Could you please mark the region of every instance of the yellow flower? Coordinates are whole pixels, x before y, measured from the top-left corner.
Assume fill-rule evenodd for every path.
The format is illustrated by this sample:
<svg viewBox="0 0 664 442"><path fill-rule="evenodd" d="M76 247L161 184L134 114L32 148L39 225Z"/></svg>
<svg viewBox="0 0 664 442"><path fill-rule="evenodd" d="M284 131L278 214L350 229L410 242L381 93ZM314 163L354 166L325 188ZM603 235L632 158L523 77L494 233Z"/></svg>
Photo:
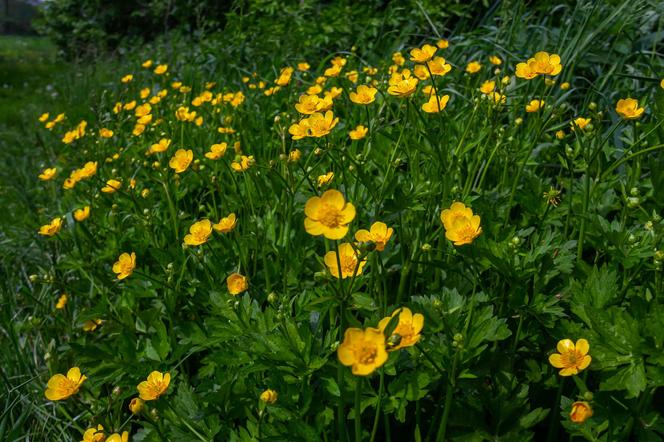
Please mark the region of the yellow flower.
<svg viewBox="0 0 664 442"><path fill-rule="evenodd" d="M105 436L103 431L104 427L100 424L95 428L93 427L86 430L83 436L83 442L105 442Z"/></svg>
<svg viewBox="0 0 664 442"><path fill-rule="evenodd" d="M423 315L419 313L413 314L409 308L404 307L394 311L391 316L383 318L379 323L378 328L384 333L391 319L398 315L398 323L391 335L387 340L387 351L394 351L403 348L415 345L420 339L420 334L423 327L424 321Z"/></svg>
<svg viewBox="0 0 664 442"><path fill-rule="evenodd" d="M230 213L227 217L223 217L218 223L211 226L218 232L223 233L227 233L231 231L236 227L237 223L237 219L235 213Z"/></svg>
<svg viewBox="0 0 664 442"><path fill-rule="evenodd" d="M318 187L321 187L325 185L330 183L333 179L335 174L331 171L324 175L320 175L317 179L317 183Z"/></svg>
<svg viewBox="0 0 664 442"><path fill-rule="evenodd" d="M62 374L56 374L49 379L45 393L45 397L50 400L55 401L66 399L78 392L80 387L87 377L81 374L79 367L74 367L69 369L66 376Z"/></svg>
<svg viewBox="0 0 664 442"><path fill-rule="evenodd" d="M560 63L560 56L556 54L551 54L541 51L536 53L534 57L528 60L528 65L531 71L537 74L544 74L554 76L558 75L562 71L562 66Z"/></svg>
<svg viewBox="0 0 664 442"><path fill-rule="evenodd" d="M516 67L516 75L518 78L522 78L528 80L532 79L538 76L538 73L531 69L528 63L518 63Z"/></svg>
<svg viewBox="0 0 664 442"><path fill-rule="evenodd" d="M260 398L261 401L267 404L275 404L278 398L278 394L275 390L269 389L267 389L261 393Z"/></svg>
<svg viewBox="0 0 664 442"><path fill-rule="evenodd" d="M422 110L428 113L437 113L445 109L450 97L449 95L445 95L439 98L434 95L431 95L428 101L422 105Z"/></svg>
<svg viewBox="0 0 664 442"><path fill-rule="evenodd" d="M421 48L415 48L410 51L410 60L417 63L423 63L431 59L437 50L436 47L428 44L424 44Z"/></svg>
<svg viewBox="0 0 664 442"><path fill-rule="evenodd" d="M88 218L90 213L90 207L88 206L83 207L85 208L80 209L76 209L73 214L76 221L81 222Z"/></svg>
<svg viewBox="0 0 664 442"><path fill-rule="evenodd" d="M127 83L133 80L133 75L131 74L127 74L121 78L121 82L123 83Z"/></svg>
<svg viewBox="0 0 664 442"><path fill-rule="evenodd" d="M498 105L501 104L505 104L506 102L506 96L498 92L493 92L488 95L493 102L493 103Z"/></svg>
<svg viewBox="0 0 664 442"><path fill-rule="evenodd" d="M307 71L310 69L310 65L306 62L301 62L297 64L297 67L299 71Z"/></svg>
<svg viewBox="0 0 664 442"><path fill-rule="evenodd" d="M526 106L526 112L531 113L536 112L543 108L545 104L543 100L531 100Z"/></svg>
<svg viewBox="0 0 664 442"><path fill-rule="evenodd" d="M231 168L236 172L243 172L249 169L255 162L254 157L250 156L240 155L239 161L233 161L231 164Z"/></svg>
<svg viewBox="0 0 664 442"><path fill-rule="evenodd" d="M99 133L100 137L105 138L111 138L114 134L115 133L111 130L106 128L103 128L99 130Z"/></svg>
<svg viewBox="0 0 664 442"><path fill-rule="evenodd" d="M383 251L386 245L393 233L393 228L388 228L386 224L382 222L374 222L370 228L370 232L364 229L358 230L355 234L355 239L360 242L371 242L375 244L375 249L378 251Z"/></svg>
<svg viewBox="0 0 664 442"><path fill-rule="evenodd" d="M449 43L448 40L444 39L439 39L436 44L438 48L443 49L445 49L449 47Z"/></svg>
<svg viewBox="0 0 664 442"><path fill-rule="evenodd" d="M189 230L189 234L185 235L184 240L184 244L192 246L197 246L205 243L208 239L212 233L212 224L210 220L205 219L200 221L196 222L191 226Z"/></svg>
<svg viewBox="0 0 664 442"><path fill-rule="evenodd" d="M46 122L49 118L50 114L48 113L43 113L39 118L38 120L41 122Z"/></svg>
<svg viewBox="0 0 664 442"><path fill-rule="evenodd" d="M104 193L113 193L120 189L122 187L122 183L118 180L114 179L109 179L104 187L100 190Z"/></svg>
<svg viewBox="0 0 664 442"><path fill-rule="evenodd" d="M193 150L178 149L173 157L169 160L169 167L174 169L175 173L181 173L186 171L193 159Z"/></svg>
<svg viewBox="0 0 664 442"><path fill-rule="evenodd" d="M370 86L361 85L357 87L356 92L350 92L349 97L352 102L358 104L366 105L371 103L375 101L375 96L377 92L377 89Z"/></svg>
<svg viewBox="0 0 664 442"><path fill-rule="evenodd" d="M619 99L616 105L616 111L622 118L630 120L637 119L641 117L645 110L644 108L638 108L639 104L637 100L630 98L625 99Z"/></svg>
<svg viewBox="0 0 664 442"><path fill-rule="evenodd" d="M45 236L53 236L57 234L61 230L62 220L60 217L55 217L49 224L41 226L39 230L39 234Z"/></svg>
<svg viewBox="0 0 664 442"><path fill-rule="evenodd" d="M106 440L105 442L128 442L129 440L129 433L125 430L121 435L118 433L114 433L109 436Z"/></svg>
<svg viewBox="0 0 664 442"><path fill-rule="evenodd" d="M591 119L589 118L578 117L573 120L573 122L570 122L571 130L575 130L577 126L578 128L583 130L584 129L591 123Z"/></svg>
<svg viewBox="0 0 664 442"><path fill-rule="evenodd" d="M58 300L55 307L57 309L64 309L67 303L68 299L68 295L63 293L58 299Z"/></svg>
<svg viewBox="0 0 664 442"><path fill-rule="evenodd" d="M477 61L470 61L466 67L465 71L470 74L474 74L480 71L482 67L482 65Z"/></svg>
<svg viewBox="0 0 664 442"><path fill-rule="evenodd" d="M294 163L300 160L302 155L301 151L298 149L293 149L295 150L290 151L288 155L288 162L293 163Z"/></svg>
<svg viewBox="0 0 664 442"><path fill-rule="evenodd" d="M308 122L310 136L315 137L321 137L329 134L339 121L339 117L335 118L332 111L327 111L324 116L322 113L315 113L309 117Z"/></svg>
<svg viewBox="0 0 664 442"><path fill-rule="evenodd" d="M137 387L140 398L144 401L149 401L157 399L167 391L171 378L170 373L162 373L158 371L152 371L149 375L146 381L142 381Z"/></svg>
<svg viewBox="0 0 664 442"><path fill-rule="evenodd" d="M226 281L228 290L231 295L237 295L247 290L248 288L248 281L246 277L238 273L233 273L227 277Z"/></svg>
<svg viewBox="0 0 664 442"><path fill-rule="evenodd" d="M569 417L572 422L580 424L584 422L593 415L593 411L591 407L588 402L582 401L577 401L572 404L572 408Z"/></svg>
<svg viewBox="0 0 664 442"><path fill-rule="evenodd" d="M153 72L157 75L161 75L167 72L168 68L168 65L166 64L160 64L155 68Z"/></svg>
<svg viewBox="0 0 664 442"><path fill-rule="evenodd" d="M495 81L491 80L486 81L481 84L480 88L480 92L484 94L488 94L494 91L495 87Z"/></svg>
<svg viewBox="0 0 664 442"><path fill-rule="evenodd" d="M137 104L135 100L132 101L128 103L124 104L123 109L126 110L132 110L136 107L136 103Z"/></svg>
<svg viewBox="0 0 664 442"><path fill-rule="evenodd" d="M405 60L401 52L396 52L392 54L392 60L396 65L401 66L405 63Z"/></svg>
<svg viewBox="0 0 664 442"><path fill-rule="evenodd" d="M129 410L130 410L132 414L137 415L135 414L140 414L143 409L145 404L143 400L141 398L135 397L133 397L129 405Z"/></svg>
<svg viewBox="0 0 664 442"><path fill-rule="evenodd" d="M446 63L446 60L442 57L436 57L426 63L432 75L437 76L441 76L445 75L450 72L452 68L450 64Z"/></svg>
<svg viewBox="0 0 664 442"><path fill-rule="evenodd" d="M297 111L301 114L310 115L316 112L318 105L321 100L317 95L301 95L298 102L294 106Z"/></svg>
<svg viewBox="0 0 664 442"><path fill-rule="evenodd" d="M575 345L570 339L563 339L558 342L557 349L559 353L555 353L549 356L549 362L556 368L561 369L559 373L562 376L569 376L578 374L582 370L588 367L592 359L588 354L589 350L589 344L587 340L583 339L578 339Z"/></svg>
<svg viewBox="0 0 664 442"><path fill-rule="evenodd" d="M502 60L497 56L496 55L492 55L488 57L491 64L498 66L502 64Z"/></svg>
<svg viewBox="0 0 664 442"><path fill-rule="evenodd" d="M352 373L355 375L368 375L384 364L388 360L388 355L385 346L385 337L382 331L376 328L358 329L360 328L347 328L344 334L344 339L337 349L337 355L339 360L343 365L352 367Z"/></svg>
<svg viewBox="0 0 664 442"><path fill-rule="evenodd" d="M349 137L353 140L359 140L364 138L368 132L368 128L362 125L358 125L357 127L349 132Z"/></svg>
<svg viewBox="0 0 664 442"><path fill-rule="evenodd" d="M103 320L99 319L96 319L92 320L87 320L84 322L82 327L84 331L89 332L96 330L103 322Z"/></svg>
<svg viewBox="0 0 664 442"><path fill-rule="evenodd" d="M425 80L429 78L430 74L428 70L425 65L421 64L419 64L414 66L413 73L419 80Z"/></svg>
<svg viewBox="0 0 664 442"><path fill-rule="evenodd" d="M449 209L442 210L440 217L445 229L445 235L448 240L453 241L456 246L472 243L474 239L478 237L482 232L480 225L481 220L479 215L474 215L471 208L467 207L462 202L454 202Z"/></svg>
<svg viewBox="0 0 664 442"><path fill-rule="evenodd" d="M355 70L354 70L345 74L345 76L346 78L356 84L359 78L359 73Z"/></svg>
<svg viewBox="0 0 664 442"><path fill-rule="evenodd" d="M283 87L288 85L291 79L292 74L294 70L292 67L286 67L281 69L279 78L274 82L279 86Z"/></svg>
<svg viewBox="0 0 664 442"><path fill-rule="evenodd" d="M568 90L570 87L570 83L568 82L564 82L560 85L560 89L563 90Z"/></svg>
<svg viewBox="0 0 664 442"><path fill-rule="evenodd" d="M304 221L305 230L312 235L317 236L322 234L328 239L340 239L344 237L349 229L348 224L355 218L356 212L354 205L350 202L346 202L342 193L337 190L331 189L323 193L321 197L314 196L309 199L306 204L304 210L306 217Z"/></svg>
<svg viewBox="0 0 664 442"><path fill-rule="evenodd" d="M162 138L158 143L152 144L148 152L150 154L159 153L163 152L167 150L171 143L171 139Z"/></svg>
<svg viewBox="0 0 664 442"><path fill-rule="evenodd" d="M556 131L555 134L556 138L560 140L564 139L566 135L563 129L560 130Z"/></svg>
<svg viewBox="0 0 664 442"><path fill-rule="evenodd" d="M213 144L210 148L210 152L205 153L205 157L209 159L216 160L224 156L227 148L227 143L223 142L218 144Z"/></svg>
<svg viewBox="0 0 664 442"><path fill-rule="evenodd" d="M324 76L329 77L337 77L341 71L342 70L342 66L334 65L334 66L327 68L324 72Z"/></svg>
<svg viewBox="0 0 664 442"><path fill-rule="evenodd" d="M57 172L57 168L53 167L55 168L47 168L42 171L39 175L40 180L47 181L52 179L56 176Z"/></svg>
<svg viewBox="0 0 664 442"><path fill-rule="evenodd" d="M419 81L417 78L411 77L411 73L407 68L400 73L396 72L391 75L389 82L388 93L401 98L407 97L414 93L417 87Z"/></svg>
<svg viewBox="0 0 664 442"><path fill-rule="evenodd" d="M337 251L328 251L324 257L324 261L333 277L339 278L339 263L341 266L341 278L353 277L362 274L363 268L366 263L366 260L358 261L359 256L353 246L349 243L344 243L339 245L339 261L337 258Z"/></svg>
<svg viewBox="0 0 664 442"><path fill-rule="evenodd" d="M117 274L117 279L121 280L131 275L136 265L136 255L133 251L131 254L127 253L123 253L119 256L118 261L114 263L112 268L113 272Z"/></svg>
<svg viewBox="0 0 664 442"><path fill-rule="evenodd" d="M152 66L153 62L150 58L142 63L142 67L145 68L150 68Z"/></svg>

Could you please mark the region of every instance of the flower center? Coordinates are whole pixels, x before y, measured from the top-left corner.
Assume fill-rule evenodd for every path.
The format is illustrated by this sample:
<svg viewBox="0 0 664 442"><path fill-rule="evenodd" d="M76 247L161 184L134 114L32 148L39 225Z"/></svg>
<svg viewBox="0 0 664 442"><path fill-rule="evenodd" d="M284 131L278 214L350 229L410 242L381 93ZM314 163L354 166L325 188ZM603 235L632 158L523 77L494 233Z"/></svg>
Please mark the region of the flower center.
<svg viewBox="0 0 664 442"><path fill-rule="evenodd" d="M340 226L342 222L343 218L340 211L334 207L325 203L319 213L320 214L319 221L320 222L327 227L331 228L335 228Z"/></svg>
<svg viewBox="0 0 664 442"><path fill-rule="evenodd" d="M471 240L475 238L476 236L477 231L469 224L467 224L467 225L460 228L458 232L459 236L460 236L465 240Z"/></svg>
<svg viewBox="0 0 664 442"><path fill-rule="evenodd" d="M358 360L364 365L368 365L373 364L376 358L377 354L377 350L375 346L363 345L359 350Z"/></svg>

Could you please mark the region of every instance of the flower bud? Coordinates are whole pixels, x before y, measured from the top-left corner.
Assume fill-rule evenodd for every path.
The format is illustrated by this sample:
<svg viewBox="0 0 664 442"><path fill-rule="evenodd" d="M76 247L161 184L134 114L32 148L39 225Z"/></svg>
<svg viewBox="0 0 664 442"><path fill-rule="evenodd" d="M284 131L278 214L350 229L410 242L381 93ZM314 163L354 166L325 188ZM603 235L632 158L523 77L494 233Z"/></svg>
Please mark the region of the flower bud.
<svg viewBox="0 0 664 442"><path fill-rule="evenodd" d="M268 389L261 393L260 398L261 401L267 404L275 404L278 399L278 393L272 389Z"/></svg>
<svg viewBox="0 0 664 442"><path fill-rule="evenodd" d="M144 402L141 398L136 397L131 400L131 401L129 405L129 410L130 410L132 414L137 415L135 414L140 414L144 407Z"/></svg>
<svg viewBox="0 0 664 442"><path fill-rule="evenodd" d="M279 299L277 294L274 292L272 292L268 294L267 299L270 304L275 304L278 300Z"/></svg>

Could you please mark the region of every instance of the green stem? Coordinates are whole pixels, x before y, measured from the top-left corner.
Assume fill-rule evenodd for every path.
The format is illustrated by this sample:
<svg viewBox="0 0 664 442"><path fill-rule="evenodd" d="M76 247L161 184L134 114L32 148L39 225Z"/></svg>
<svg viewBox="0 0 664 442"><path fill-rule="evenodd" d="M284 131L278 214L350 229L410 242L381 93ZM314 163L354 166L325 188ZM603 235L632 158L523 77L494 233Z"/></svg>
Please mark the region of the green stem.
<svg viewBox="0 0 664 442"><path fill-rule="evenodd" d="M384 388L384 371L382 367L380 369L380 380L378 398L374 419L373 426L370 439L370 442L374 442L377 431L381 408L382 403L382 399Z"/></svg>
<svg viewBox="0 0 664 442"><path fill-rule="evenodd" d="M547 442L552 442L556 440L556 436L558 424L559 419L558 418L560 405L560 401L562 396L562 392L564 387L565 379L563 376L560 380L559 386L554 404L551 415L549 426L549 430L547 438Z"/></svg>
<svg viewBox="0 0 664 442"><path fill-rule="evenodd" d="M458 350L455 354L451 371L449 374L444 407L444 412L440 424L436 438L436 442L443 442L445 438L450 411L456 382L456 370L458 362L459 353Z"/></svg>
<svg viewBox="0 0 664 442"><path fill-rule="evenodd" d="M362 438L361 417L361 398L363 383L363 377L356 377L355 397L354 410L355 436L356 442L361 442Z"/></svg>

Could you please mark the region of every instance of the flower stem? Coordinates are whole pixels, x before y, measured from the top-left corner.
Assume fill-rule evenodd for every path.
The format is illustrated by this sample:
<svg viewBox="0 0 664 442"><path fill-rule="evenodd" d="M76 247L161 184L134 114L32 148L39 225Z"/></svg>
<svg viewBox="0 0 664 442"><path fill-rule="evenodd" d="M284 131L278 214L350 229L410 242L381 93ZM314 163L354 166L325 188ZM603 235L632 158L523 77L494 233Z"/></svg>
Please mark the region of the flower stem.
<svg viewBox="0 0 664 442"><path fill-rule="evenodd" d="M449 374L448 380L448 384L446 392L443 416L441 420L436 439L437 442L441 442L445 440L446 431L453 397L454 390L456 382L456 371L458 360L459 355L458 350L455 354L451 370Z"/></svg>
<svg viewBox="0 0 664 442"><path fill-rule="evenodd" d="M356 377L355 396L354 412L355 434L355 438L356 442L361 442L362 438L361 415L361 398L363 383L363 377Z"/></svg>
<svg viewBox="0 0 664 442"><path fill-rule="evenodd" d="M384 388L384 371L382 367L380 369L380 380L378 398L372 431L371 433L370 442L374 442L378 427L379 418L380 416L382 399Z"/></svg>
<svg viewBox="0 0 664 442"><path fill-rule="evenodd" d="M559 386L554 404L551 415L549 426L549 432L547 438L547 442L552 442L556 440L556 436L558 424L559 419L557 418L558 414L559 406L562 395L563 387L564 389L565 378L563 377L560 381Z"/></svg>

